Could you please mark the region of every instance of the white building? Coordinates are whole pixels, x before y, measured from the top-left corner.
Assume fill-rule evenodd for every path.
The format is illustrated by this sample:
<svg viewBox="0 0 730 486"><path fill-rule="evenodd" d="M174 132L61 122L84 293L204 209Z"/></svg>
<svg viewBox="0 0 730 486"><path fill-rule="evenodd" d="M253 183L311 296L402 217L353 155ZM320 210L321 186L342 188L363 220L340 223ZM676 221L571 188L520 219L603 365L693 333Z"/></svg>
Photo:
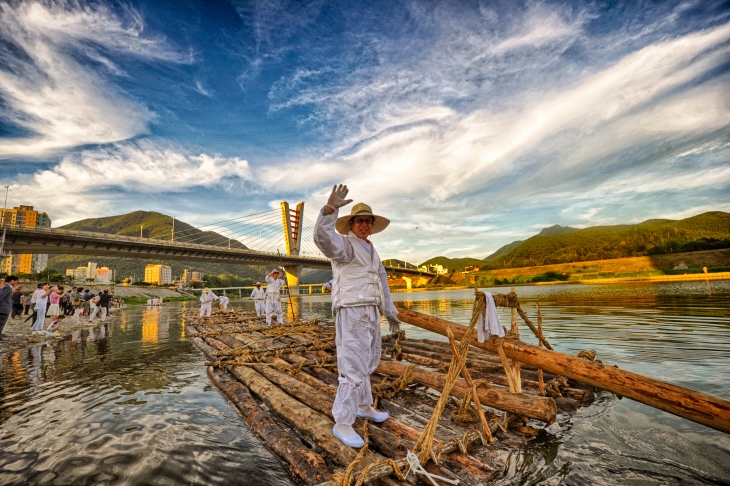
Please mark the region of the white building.
<svg viewBox="0 0 730 486"><path fill-rule="evenodd" d="M104 284L108 284L114 281L114 274L113 270L105 266L96 269L95 281Z"/></svg>

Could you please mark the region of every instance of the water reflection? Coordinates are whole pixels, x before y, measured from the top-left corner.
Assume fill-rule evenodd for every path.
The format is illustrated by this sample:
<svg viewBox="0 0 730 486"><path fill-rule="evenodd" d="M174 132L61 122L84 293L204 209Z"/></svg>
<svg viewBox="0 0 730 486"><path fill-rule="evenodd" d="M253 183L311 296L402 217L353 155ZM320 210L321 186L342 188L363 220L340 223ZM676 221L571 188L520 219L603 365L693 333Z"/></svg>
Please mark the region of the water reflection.
<svg viewBox="0 0 730 486"><path fill-rule="evenodd" d="M245 426L237 413L209 383L201 365L202 356L185 337L178 304L149 312L140 307L114 311L114 318L101 325L74 331L69 338L55 343L42 343L3 357L0 366L0 484L72 483L175 484L225 484L253 482L264 485L291 484L287 473Z"/></svg>
<svg viewBox="0 0 730 486"><path fill-rule="evenodd" d="M223 484L291 484L287 473L244 425L237 412L211 386L201 365L202 356L187 339L181 309L197 307L193 302L152 308L136 307L116 311L105 324L74 331L70 337L57 343L37 344L2 357L0 364L0 484L34 483ZM575 354L582 349L595 349L605 362L730 399L730 282L714 282L710 298L704 282L641 285L517 287L524 310L534 318L536 301L541 305L546 336L558 350ZM600 393L594 406L581 410L576 418L563 417L524 449L514 449L509 456L509 469L499 484L693 484L722 483L730 474L730 437L607 393ZM473 290L396 293L394 299L406 307L466 324L472 314ZM330 297L299 296L282 302L286 315L332 322ZM410 337L436 337L419 329L403 325ZM253 311L253 301L233 301L234 305ZM522 338L536 343L525 326L521 326ZM500 309L502 323L509 326L509 312Z"/></svg>

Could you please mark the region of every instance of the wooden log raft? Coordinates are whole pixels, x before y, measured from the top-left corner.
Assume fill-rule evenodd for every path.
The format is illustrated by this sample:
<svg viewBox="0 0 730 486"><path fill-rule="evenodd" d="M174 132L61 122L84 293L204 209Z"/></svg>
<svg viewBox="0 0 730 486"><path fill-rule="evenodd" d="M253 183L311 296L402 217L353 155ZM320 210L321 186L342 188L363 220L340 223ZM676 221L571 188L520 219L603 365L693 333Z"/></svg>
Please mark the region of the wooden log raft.
<svg viewBox="0 0 730 486"><path fill-rule="evenodd" d="M316 485L329 479L333 474L322 456L300 442L279 426L274 419L262 410L255 401L246 387L242 385L222 370L208 367L208 375L211 380L233 403L240 412L249 427L274 453L285 461L291 473L305 484L310 485Z"/></svg>
<svg viewBox="0 0 730 486"><path fill-rule="evenodd" d="M506 340L503 346L505 354L510 358L561 376L565 376L600 388L721 431L730 434L730 401L643 376L638 374L530 345L520 341ZM398 318L404 322L445 336L449 327L456 338L460 339L465 335L466 327L446 320L419 313L411 310L399 309ZM471 344L479 348L494 352L498 349L489 342L481 343L473 335Z"/></svg>
<svg viewBox="0 0 730 486"><path fill-rule="evenodd" d="M280 426L276 422L270 415L263 411L247 389L236 380L232 379L223 371L208 367L208 375L213 382L233 403L241 413L252 432L262 439L269 449L286 463L291 473L306 485L315 485L326 481L332 474L323 457L312 450L293 437ZM200 338L196 338L192 341L205 354L211 358L215 349Z"/></svg>
<svg viewBox="0 0 730 486"><path fill-rule="evenodd" d="M482 404L501 410L508 411L544 422L551 423L555 420L557 412L555 401L551 398L519 394L514 394L499 388L491 387L486 389L482 388L478 389L479 398ZM412 373L412 381L425 385L437 390L443 390L446 378L443 374L427 371L414 366ZM375 372L393 376L401 376L409 366L398 361L381 361ZM457 379L452 390L452 395L462 398L468 393L469 387L463 379Z"/></svg>

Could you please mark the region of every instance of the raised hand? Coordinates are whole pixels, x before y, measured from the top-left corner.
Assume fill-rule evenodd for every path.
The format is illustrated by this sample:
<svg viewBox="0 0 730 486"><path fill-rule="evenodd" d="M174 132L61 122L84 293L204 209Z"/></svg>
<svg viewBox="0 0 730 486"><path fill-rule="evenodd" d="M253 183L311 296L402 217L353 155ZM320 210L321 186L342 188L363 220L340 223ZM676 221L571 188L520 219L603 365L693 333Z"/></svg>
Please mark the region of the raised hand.
<svg viewBox="0 0 730 486"><path fill-rule="evenodd" d="M327 205L335 209L340 208L352 202L352 199L345 199L349 191L346 185L341 184L334 186L332 192L329 197Z"/></svg>

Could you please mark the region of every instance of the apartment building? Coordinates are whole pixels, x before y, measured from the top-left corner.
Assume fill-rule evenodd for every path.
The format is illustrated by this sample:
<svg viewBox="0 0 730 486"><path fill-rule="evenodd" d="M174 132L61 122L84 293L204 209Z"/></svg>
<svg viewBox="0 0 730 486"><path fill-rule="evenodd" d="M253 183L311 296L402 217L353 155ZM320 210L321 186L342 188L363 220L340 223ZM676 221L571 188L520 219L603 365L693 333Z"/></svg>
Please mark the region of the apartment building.
<svg viewBox="0 0 730 486"><path fill-rule="evenodd" d="M159 264L147 264L145 268L145 276L144 281L153 284L169 284L173 282L172 277L172 271L170 266Z"/></svg>
<svg viewBox="0 0 730 486"><path fill-rule="evenodd" d="M33 206L25 206L21 205L13 208L0 209L0 223L27 228L44 227L51 228L51 219L45 212L41 212L34 210ZM23 274L39 273L46 269L48 262L48 254L12 254L2 261L1 267L3 272L10 274Z"/></svg>

